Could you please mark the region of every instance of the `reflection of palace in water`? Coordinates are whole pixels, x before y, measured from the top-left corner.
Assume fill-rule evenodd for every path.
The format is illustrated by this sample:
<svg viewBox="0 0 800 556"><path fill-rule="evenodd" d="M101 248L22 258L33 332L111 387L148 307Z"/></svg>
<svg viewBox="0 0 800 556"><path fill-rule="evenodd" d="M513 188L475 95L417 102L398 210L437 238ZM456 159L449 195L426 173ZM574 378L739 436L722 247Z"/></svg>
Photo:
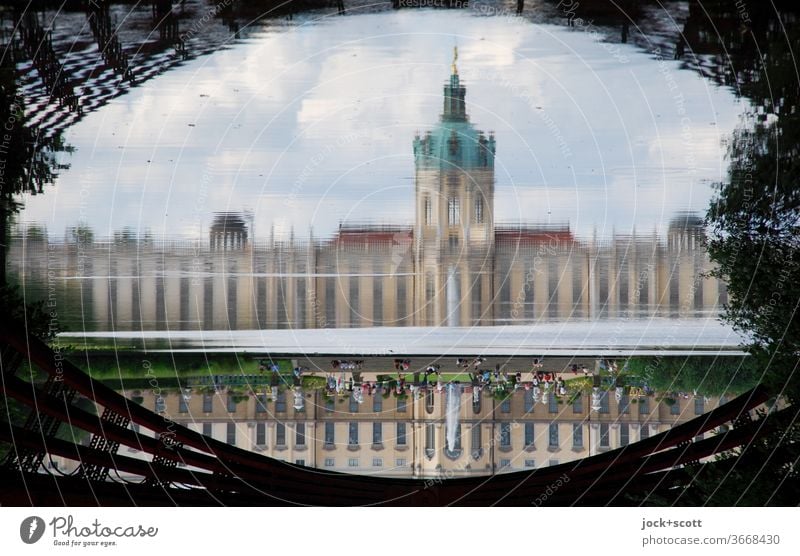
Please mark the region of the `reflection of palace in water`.
<svg viewBox="0 0 800 556"><path fill-rule="evenodd" d="M715 316L725 299L724 286L716 279L701 276L710 268L699 219L681 215L674 220L665 239L651 235L616 236L601 242L577 240L568 227L505 226L494 222L494 136L477 130L469 121L465 103L466 90L453 63L452 75L444 88L444 107L438 126L413 140L416 170L414 227L342 225L332 239L255 240L244 215L226 213L216 215L207 242L166 241L120 235L107 242L94 241L88 231L75 232L64 241L52 242L28 229L13 240L9 255L10 275L17 275L33 298L56 292L63 324L75 329L108 330L310 328L388 326L465 326L531 322L537 320Z"/></svg>
<svg viewBox="0 0 800 556"><path fill-rule="evenodd" d="M320 392L308 392L300 405L291 391L276 394L237 395L223 390L194 391L191 395L130 390L122 394L186 427L215 439L280 460L330 470L404 477L422 477L484 475L555 465L602 453L652 436L714 408L725 400L697 398L678 399L671 405L653 397L623 396L617 400L613 392L603 394L598 412L590 411L591 394L583 394L570 401L550 396L548 403L534 402L531 391L518 390L503 401L484 395L475 405L470 386L461 395L459 422L452 451L446 441L446 391L437 394L433 389L415 399L380 395L364 396L362 405L351 396L326 396ZM130 448L125 455L136 455Z"/></svg>

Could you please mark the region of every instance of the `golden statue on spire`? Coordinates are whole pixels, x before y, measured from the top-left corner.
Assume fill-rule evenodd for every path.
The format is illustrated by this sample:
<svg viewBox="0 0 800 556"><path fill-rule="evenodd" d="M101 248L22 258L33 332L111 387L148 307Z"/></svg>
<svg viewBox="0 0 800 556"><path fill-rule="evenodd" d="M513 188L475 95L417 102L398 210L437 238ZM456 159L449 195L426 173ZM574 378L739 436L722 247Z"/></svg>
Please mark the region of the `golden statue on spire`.
<svg viewBox="0 0 800 556"><path fill-rule="evenodd" d="M454 45L454 51L452 64L451 69L452 67L452 74L454 75L458 75L458 72L456 64L458 57L458 47Z"/></svg>

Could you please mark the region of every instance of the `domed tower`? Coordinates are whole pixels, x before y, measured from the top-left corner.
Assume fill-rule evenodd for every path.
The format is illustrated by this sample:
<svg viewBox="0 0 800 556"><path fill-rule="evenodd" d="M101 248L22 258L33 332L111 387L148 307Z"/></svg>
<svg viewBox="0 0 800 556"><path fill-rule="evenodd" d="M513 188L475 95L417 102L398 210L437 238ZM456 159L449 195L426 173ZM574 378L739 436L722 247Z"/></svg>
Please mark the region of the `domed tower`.
<svg viewBox="0 0 800 556"><path fill-rule="evenodd" d="M466 88L460 80L456 63L458 54L455 48L451 74L444 87L443 110L437 127L414 139L416 199L415 242L417 266L423 273L416 289L416 307L426 307L418 320L420 325L468 325L473 323L483 298L489 295L488 287L470 277L470 268L485 268L493 252L494 234L493 208L495 140L493 134L486 135L470 123L465 104Z"/></svg>

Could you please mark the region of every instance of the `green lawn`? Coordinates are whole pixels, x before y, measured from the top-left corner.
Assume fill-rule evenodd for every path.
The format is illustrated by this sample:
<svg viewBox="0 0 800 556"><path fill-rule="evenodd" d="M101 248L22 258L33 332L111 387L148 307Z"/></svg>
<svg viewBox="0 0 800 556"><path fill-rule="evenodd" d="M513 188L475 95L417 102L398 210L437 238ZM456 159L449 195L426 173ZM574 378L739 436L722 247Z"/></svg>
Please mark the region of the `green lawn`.
<svg viewBox="0 0 800 556"><path fill-rule="evenodd" d="M113 353L89 351L70 354L69 359L94 378L102 381L114 387L141 387L154 378L160 380L163 387L178 386L182 379L219 375L259 375L258 360L228 354L205 356L201 354L183 354L128 352ZM291 375L291 362L287 360L275 360L281 374L287 377ZM269 370L262 374L268 376Z"/></svg>

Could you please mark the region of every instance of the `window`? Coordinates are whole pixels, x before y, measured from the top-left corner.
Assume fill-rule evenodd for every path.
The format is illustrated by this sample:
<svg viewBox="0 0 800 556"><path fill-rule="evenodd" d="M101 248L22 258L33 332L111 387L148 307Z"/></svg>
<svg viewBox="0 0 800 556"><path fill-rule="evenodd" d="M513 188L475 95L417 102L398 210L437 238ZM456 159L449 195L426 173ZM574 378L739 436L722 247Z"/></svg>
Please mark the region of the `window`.
<svg viewBox="0 0 800 556"><path fill-rule="evenodd" d="M639 414L647 414L650 412L649 403L649 398L647 397L640 397L638 402L639 408Z"/></svg>
<svg viewBox="0 0 800 556"><path fill-rule="evenodd" d="M354 393L350 395L349 404L349 412L352 413L358 413L359 407L358 401L355 397L355 393Z"/></svg>
<svg viewBox="0 0 800 556"><path fill-rule="evenodd" d="M212 424L210 423L203 423L203 435L208 437L212 437Z"/></svg>
<svg viewBox="0 0 800 556"><path fill-rule="evenodd" d="M235 423L227 423L227 431L226 440L227 444L232 445L236 445L236 427Z"/></svg>
<svg viewBox="0 0 800 556"><path fill-rule="evenodd" d="M296 423L295 440L295 446L305 446L305 423Z"/></svg>
<svg viewBox="0 0 800 556"><path fill-rule="evenodd" d="M524 428L525 447L530 447L534 446L534 423L525 423Z"/></svg>
<svg viewBox="0 0 800 556"><path fill-rule="evenodd" d="M327 467L334 467L335 465L335 459L333 458L325 458L324 462L324 466Z"/></svg>
<svg viewBox="0 0 800 556"><path fill-rule="evenodd" d="M573 448L583 448L583 425L580 423L573 423Z"/></svg>
<svg viewBox="0 0 800 556"><path fill-rule="evenodd" d="M155 398L155 412L157 413L161 413L166 411L166 403L164 397L158 394Z"/></svg>
<svg viewBox="0 0 800 556"><path fill-rule="evenodd" d="M324 441L326 445L333 445L335 441L335 426L333 422L326 422L325 424L324 437Z"/></svg>
<svg viewBox="0 0 800 556"><path fill-rule="evenodd" d="M620 425L620 446L627 446L630 441L629 424L624 423Z"/></svg>
<svg viewBox="0 0 800 556"><path fill-rule="evenodd" d="M281 446L286 446L286 427L284 423L276 423L276 445Z"/></svg>
<svg viewBox="0 0 800 556"><path fill-rule="evenodd" d="M207 413L211 413L213 410L213 395L209 393L203 393L203 412Z"/></svg>
<svg viewBox="0 0 800 556"><path fill-rule="evenodd" d="M432 205L430 197L426 196L424 202L424 215L425 221L424 219L426 225L431 225L432 221Z"/></svg>
<svg viewBox="0 0 800 556"><path fill-rule="evenodd" d="M432 458L435 452L435 431L434 424L429 423L425 425L425 453L428 458Z"/></svg>
<svg viewBox="0 0 800 556"><path fill-rule="evenodd" d="M620 414L630 414L630 401L628 396L623 395L620 399L618 405Z"/></svg>
<svg viewBox="0 0 800 556"><path fill-rule="evenodd" d="M454 233L449 236L448 240L448 244L451 250L455 250L458 248L459 244L459 240L458 236Z"/></svg>
<svg viewBox="0 0 800 556"><path fill-rule="evenodd" d="M227 399L227 411L230 413L234 413L236 412L237 404L234 396L230 394L228 394Z"/></svg>
<svg viewBox="0 0 800 556"><path fill-rule="evenodd" d="M406 413L406 401L407 400L398 398L397 401L397 410L396 408L397 413Z"/></svg>
<svg viewBox="0 0 800 556"><path fill-rule="evenodd" d="M396 427L397 445L400 446L405 446L407 441L406 440L406 423L397 423Z"/></svg>
<svg viewBox="0 0 800 556"><path fill-rule="evenodd" d="M325 404L325 408L326 412L330 412L329 413L334 411L334 399L332 398L327 398Z"/></svg>
<svg viewBox="0 0 800 556"><path fill-rule="evenodd" d="M359 306L359 301L360 293L358 279L349 279L349 288L348 304L350 312L350 318L353 323L360 317L358 310Z"/></svg>
<svg viewBox="0 0 800 556"><path fill-rule="evenodd" d="M503 469L505 468L509 468L511 464L511 460L509 459L501 459L500 462L500 468Z"/></svg>
<svg viewBox="0 0 800 556"><path fill-rule="evenodd" d="M305 460L303 459L296 459L295 462L295 464L301 466L305 466Z"/></svg>
<svg viewBox="0 0 800 556"><path fill-rule="evenodd" d="M373 422L373 438L372 440L373 444L377 445L382 443L382 422Z"/></svg>
<svg viewBox="0 0 800 556"><path fill-rule="evenodd" d="M559 446L559 438L558 423L550 423L549 426L549 447L554 448Z"/></svg>
<svg viewBox="0 0 800 556"><path fill-rule="evenodd" d="M600 400L600 408L599 413L603 414L607 414L610 412L609 405L609 398L608 393L609 392L605 391L601 393Z"/></svg>
<svg viewBox="0 0 800 556"><path fill-rule="evenodd" d="M448 148L450 155L455 155L458 153L459 145L458 137L456 135L455 131L451 131L450 139L449 137L448 142ZM454 99L452 97L447 100L452 103ZM448 180L451 183L456 180L452 179Z"/></svg>
<svg viewBox="0 0 800 556"><path fill-rule="evenodd" d="M505 422L500 424L500 443L501 447L511 447L511 427L510 423Z"/></svg>
<svg viewBox="0 0 800 556"><path fill-rule="evenodd" d="M670 407L670 414L673 415L680 415L680 404L679 400L673 400L672 406L671 404Z"/></svg>
<svg viewBox="0 0 800 556"><path fill-rule="evenodd" d="M383 462L382 458L373 458L372 465L374 467L381 467L383 466Z"/></svg>
<svg viewBox="0 0 800 556"><path fill-rule="evenodd" d="M483 207L484 209L483 201L482 197L478 196L475 200L475 224L483 224L484 218L484 214ZM477 194L480 195L480 193Z"/></svg>
<svg viewBox="0 0 800 556"><path fill-rule="evenodd" d="M405 458L397 458L395 463L396 467L405 467L407 464L407 462Z"/></svg>
<svg viewBox="0 0 800 556"><path fill-rule="evenodd" d="M377 277L373 282L373 300L375 301L372 307L373 308L372 323L379 324L383 322L383 305L382 301L383 297L383 280ZM373 398L382 398L380 388L376 388L377 395ZM398 254L398 266L401 261L402 255Z"/></svg>
<svg viewBox="0 0 800 556"><path fill-rule="evenodd" d="M358 427L358 423L352 421L349 425L349 431L348 442L350 446L357 446L359 443Z"/></svg>
<svg viewBox="0 0 800 556"><path fill-rule="evenodd" d="M256 397L256 405L255 409L256 413L266 413L266 394L258 394Z"/></svg>
<svg viewBox="0 0 800 556"><path fill-rule="evenodd" d="M434 391L431 389L426 392L425 397L425 409L428 414L433 414L435 404Z"/></svg>
<svg viewBox="0 0 800 556"><path fill-rule="evenodd" d="M600 424L600 447L609 447L609 425L605 423Z"/></svg>
<svg viewBox="0 0 800 556"><path fill-rule="evenodd" d="M641 426L640 439L643 440L649 438L650 434L650 428L648 424L645 424Z"/></svg>
<svg viewBox="0 0 800 556"><path fill-rule="evenodd" d="M527 413L534 411L534 404L533 395L532 391L526 391L523 396L524 400L524 411Z"/></svg>
<svg viewBox="0 0 800 556"><path fill-rule="evenodd" d="M256 445L266 445L266 427L265 423L257 423L256 428Z"/></svg>
<svg viewBox="0 0 800 556"><path fill-rule="evenodd" d="M450 197L448 200L448 226L456 226L460 224L460 214L459 199L455 197Z"/></svg>
<svg viewBox="0 0 800 556"><path fill-rule="evenodd" d="M549 462L549 466L555 466L559 465L559 460L557 459L550 459Z"/></svg>
<svg viewBox="0 0 800 556"><path fill-rule="evenodd" d="M695 415L701 415L705 412L704 403L704 398L702 397L695 397L694 402L694 411Z"/></svg>
<svg viewBox="0 0 800 556"><path fill-rule="evenodd" d="M472 425L471 432L471 449L473 459L478 459L482 456L483 450L481 436L481 424Z"/></svg>
<svg viewBox="0 0 800 556"><path fill-rule="evenodd" d="M550 393L549 400L549 412L552 413L557 413L559 412L558 403L558 399L555 395L551 394Z"/></svg>
<svg viewBox="0 0 800 556"><path fill-rule="evenodd" d="M276 404L275 411L278 413L286 413L286 392L278 392L276 399Z"/></svg>
<svg viewBox="0 0 800 556"><path fill-rule="evenodd" d="M349 458L348 461L348 467L359 467L359 460L356 458Z"/></svg>
<svg viewBox="0 0 800 556"><path fill-rule="evenodd" d="M181 394L179 396L179 412L182 413L188 413L188 405L187 400L185 395Z"/></svg>
<svg viewBox="0 0 800 556"><path fill-rule="evenodd" d="M504 413L510 413L511 411L511 402L509 397L506 397L501 403L501 412Z"/></svg>
<svg viewBox="0 0 800 556"><path fill-rule="evenodd" d="M383 398L382 393L376 389L376 391L373 397L373 412L378 413L382 412Z"/></svg>
<svg viewBox="0 0 800 556"><path fill-rule="evenodd" d="M531 459L526 459L524 462L524 466L527 468L535 468L535 460Z"/></svg>
<svg viewBox="0 0 800 556"><path fill-rule="evenodd" d="M573 400L573 413L583 413L583 397L581 394L577 394Z"/></svg>
<svg viewBox="0 0 800 556"><path fill-rule="evenodd" d="M455 437L455 442L451 451L449 444L445 442L445 455L451 459L456 459L460 456L462 451L461 436L461 425L460 423L456 426Z"/></svg>

